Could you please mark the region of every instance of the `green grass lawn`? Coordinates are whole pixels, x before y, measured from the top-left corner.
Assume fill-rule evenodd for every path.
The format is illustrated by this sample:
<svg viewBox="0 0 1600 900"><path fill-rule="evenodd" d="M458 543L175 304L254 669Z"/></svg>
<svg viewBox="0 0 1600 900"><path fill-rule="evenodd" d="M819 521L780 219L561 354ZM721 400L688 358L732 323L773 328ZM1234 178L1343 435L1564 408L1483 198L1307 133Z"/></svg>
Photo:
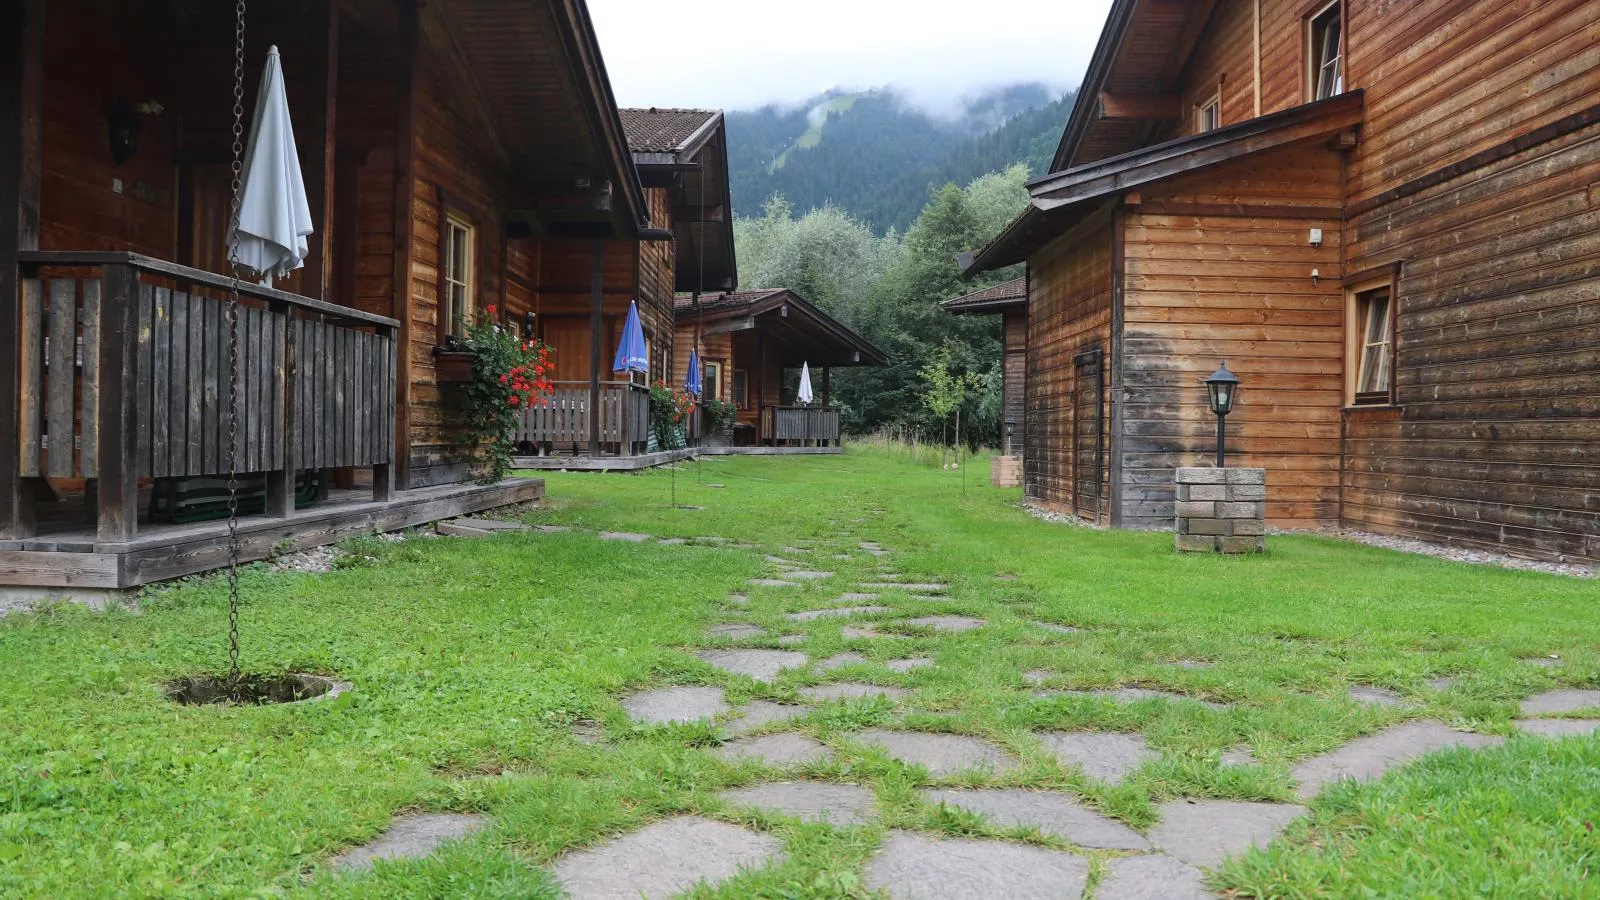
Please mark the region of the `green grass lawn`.
<svg viewBox="0 0 1600 900"><path fill-rule="evenodd" d="M161 698L166 678L225 666L225 591L213 578L149 594L140 614L61 607L0 622L0 896L558 896L541 866L566 850L683 810L771 830L787 843L785 862L726 883L705 896L860 896L859 869L890 826L970 834L985 825L920 804L918 773L848 739L855 728L890 725L984 735L1017 755L1024 765L996 783L1065 788L1138 829L1153 824L1156 802L1182 796L1291 801L1290 763L1411 716L1508 737L1520 698L1556 686L1600 686L1600 583L1434 561L1318 537L1275 537L1260 558L1177 557L1168 535L1092 531L1036 521L1018 508L1019 492L987 488L980 464L962 473L910 465L878 450L833 457L708 459L676 473L677 500L704 510L670 508L670 473L550 475L548 501L529 520L674 537L718 535L756 549L603 542L584 532L355 544L347 567L327 575L244 573L243 660L251 671L318 671L354 681L357 690L333 701L285 707L180 709ZM1555 742L1515 737L1499 750L1441 753L1370 785L1330 787L1272 848L1228 862L1213 883L1251 897L1600 897L1600 737ZM836 745L839 758L800 771L872 787L884 812L880 822L844 830L734 812L712 795L766 778L756 766L718 761L712 726L632 727L617 703L626 692L670 684L724 685L730 698L792 700L804 684L856 678L914 688L910 701L833 703L790 725ZM836 620L790 623L782 614L815 607L877 572L884 561L851 551L861 539L885 544L899 573L948 580L952 599L915 608L984 617L990 626L973 633L846 641ZM900 676L860 667L820 675L790 670L770 685L722 674L686 652L705 645L708 625L751 620L773 635L735 643L775 647L776 634L802 632L814 660L850 648L875 660L929 654L939 665ZM360 877L329 874L326 861L408 810L483 811L493 826L423 861L384 865ZM1061 769L1031 735L1044 727L1140 730L1164 756L1113 789ZM773 574L762 555L808 541L836 579L797 591L751 589L748 610L723 605L749 578ZM1038 699L1022 672L1051 670L1050 687L1089 688L1136 682L1226 702L1224 710L1187 703ZM1369 708L1344 697L1353 684L1389 687L1413 702L1409 708ZM603 724L608 742L588 747L568 735L584 719ZM1260 764L1223 769L1218 754L1245 743ZM1543 670L1519 658L1554 653L1565 665ZM1078 634L1045 632L1034 621L1080 626ZM1442 693L1424 683L1443 674L1461 677ZM1176 660L1207 660L1214 668L1180 669ZM881 603L913 605L892 591Z"/></svg>

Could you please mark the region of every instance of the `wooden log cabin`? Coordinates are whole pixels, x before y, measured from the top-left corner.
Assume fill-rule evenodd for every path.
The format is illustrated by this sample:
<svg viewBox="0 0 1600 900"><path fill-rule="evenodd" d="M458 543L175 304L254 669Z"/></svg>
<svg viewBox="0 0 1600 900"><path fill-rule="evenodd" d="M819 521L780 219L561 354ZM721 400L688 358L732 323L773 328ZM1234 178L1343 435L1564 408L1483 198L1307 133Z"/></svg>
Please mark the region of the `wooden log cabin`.
<svg viewBox="0 0 1600 900"><path fill-rule="evenodd" d="M556 392L550 404L527 411L518 438L525 454L515 461L519 467L534 469L636 469L683 457L687 451L648 452L648 383L661 379L673 384L672 373L682 366L676 349L673 305L677 291L730 290L736 281L725 123L721 111L655 108L619 110L622 128L643 195L646 221L639 239L615 238L604 243L603 281L597 301L579 264L589 258L590 242L546 241L543 248L551 277L537 286L532 309L537 334L553 348ZM631 300L637 301L650 363L649 375L616 374L609 370ZM599 428L591 428L591 410L599 410Z"/></svg>
<svg viewBox="0 0 1600 900"><path fill-rule="evenodd" d="M944 309L954 315L1000 316L1002 321L1002 380L1001 451L1003 456L1021 457L1026 442L1024 392L1026 381L1027 326L1027 279L1024 275L944 302Z"/></svg>
<svg viewBox="0 0 1600 900"><path fill-rule="evenodd" d="M1230 463L1267 469L1269 524L1289 528L1366 530L1538 558L1600 562L1600 114L1600 7L1590 0L1413 0L1116 0L1048 174L1032 182L1027 211L964 264L970 274L1028 262L1025 493L1037 503L1129 529L1172 527L1174 466L1211 465L1216 426L1201 381L1223 360L1244 382L1229 423Z"/></svg>
<svg viewBox="0 0 1600 900"><path fill-rule="evenodd" d="M888 358L870 342L788 288L745 291L679 295L675 303L679 363L675 372L679 385L687 381L690 350L695 349L702 364L703 398L733 403L738 410L730 441L709 441L702 445L701 453L790 453L839 452L842 436L841 410L833 403L831 377L833 368L884 365ZM810 366L815 402L802 405L796 400L800 374L804 365Z"/></svg>
<svg viewBox="0 0 1600 900"><path fill-rule="evenodd" d="M227 473L226 433L235 424L246 499L240 529L245 559L537 498L544 486L532 478L478 485L474 453L457 441L460 359L450 348L464 318L494 313L513 326L577 293L607 313L627 304L606 291L613 278L632 281L652 213L623 133L589 17L581 0L446 0L300 0L252 5L247 13L245 124L269 45L279 47L315 228L306 266L272 288L242 287L237 418L228 405L229 338L224 315L235 24L232 5L180 0L21 0L0 10L0 206L18 212L0 217L0 335L10 342L0 360L0 593L115 590L217 567L226 561L226 529L185 504L197 485L215 490Z"/></svg>

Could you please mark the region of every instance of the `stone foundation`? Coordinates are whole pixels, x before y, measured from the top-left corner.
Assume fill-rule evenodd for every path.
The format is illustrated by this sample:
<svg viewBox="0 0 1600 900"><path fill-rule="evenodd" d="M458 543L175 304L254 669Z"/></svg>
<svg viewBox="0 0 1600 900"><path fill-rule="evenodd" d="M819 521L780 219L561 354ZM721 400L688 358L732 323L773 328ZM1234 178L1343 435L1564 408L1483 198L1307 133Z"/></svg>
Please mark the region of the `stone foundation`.
<svg viewBox="0 0 1600 900"><path fill-rule="evenodd" d="M1022 482L1022 461L1020 457L1014 456L994 456L991 462L991 482L994 487L1003 488L1019 487Z"/></svg>
<svg viewBox="0 0 1600 900"><path fill-rule="evenodd" d="M1265 470L1258 468L1189 467L1177 469L1175 473L1176 501L1176 550L1186 552L1248 553L1265 551L1264 511L1266 495Z"/></svg>

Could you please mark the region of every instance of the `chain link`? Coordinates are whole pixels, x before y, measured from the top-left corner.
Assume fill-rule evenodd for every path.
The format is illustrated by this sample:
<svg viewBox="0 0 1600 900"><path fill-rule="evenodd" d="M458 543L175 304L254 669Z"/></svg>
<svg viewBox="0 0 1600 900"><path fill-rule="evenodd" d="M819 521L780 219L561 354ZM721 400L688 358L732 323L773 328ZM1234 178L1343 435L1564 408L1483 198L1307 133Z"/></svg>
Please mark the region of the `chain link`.
<svg viewBox="0 0 1600 900"><path fill-rule="evenodd" d="M241 681L238 632L239 598L238 566L241 548L238 532L238 409L239 346L238 341L240 267L238 257L244 133L245 19L246 7L244 0L238 0L236 7L235 62L234 68L231 181L231 211L227 245L230 274L230 291L227 309L228 343L228 409L227 450L229 470L228 491L228 560L227 575L228 597L229 682L236 691Z"/></svg>

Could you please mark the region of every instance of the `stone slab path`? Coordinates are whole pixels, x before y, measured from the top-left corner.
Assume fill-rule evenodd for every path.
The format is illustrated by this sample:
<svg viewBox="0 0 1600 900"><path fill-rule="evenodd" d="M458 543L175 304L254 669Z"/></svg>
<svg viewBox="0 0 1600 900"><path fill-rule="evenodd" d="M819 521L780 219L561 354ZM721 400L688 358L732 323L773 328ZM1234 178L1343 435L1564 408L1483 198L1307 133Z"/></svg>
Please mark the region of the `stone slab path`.
<svg viewBox="0 0 1600 900"><path fill-rule="evenodd" d="M1600 719L1519 719L1512 722L1520 729L1531 734L1549 737L1583 736L1600 732Z"/></svg>
<svg viewBox="0 0 1600 900"><path fill-rule="evenodd" d="M886 661L885 667L897 673L906 673L935 665L934 660L926 657L915 657Z"/></svg>
<svg viewBox="0 0 1600 900"><path fill-rule="evenodd" d="M1362 781L1376 778L1392 767L1408 762L1434 750L1453 747L1482 748L1502 744L1504 739L1492 736L1454 731L1444 724L1433 721L1413 721L1394 726L1376 734L1358 738L1328 753L1302 761L1293 768L1292 774L1298 786L1298 794L1303 800L1315 796L1326 784L1344 778Z"/></svg>
<svg viewBox="0 0 1600 900"><path fill-rule="evenodd" d="M909 696L910 692L903 688L851 682L841 682L802 688L798 691L802 696L814 701L826 701L871 698L902 699Z"/></svg>
<svg viewBox="0 0 1600 900"><path fill-rule="evenodd" d="M1061 794L1017 789L989 790L954 789L950 790L922 790L922 796L928 803L953 807L980 815L992 824L1003 827L1030 827L1087 848L1143 851L1152 848L1149 841L1123 824L1099 815Z"/></svg>
<svg viewBox="0 0 1600 900"><path fill-rule="evenodd" d="M808 659L805 653L794 651L760 650L705 650L695 654L699 658L717 668L730 673L748 676L758 681L772 682L782 670L806 666Z"/></svg>
<svg viewBox="0 0 1600 900"><path fill-rule="evenodd" d="M1528 698L1521 702L1520 711L1525 715L1532 715L1575 712L1582 710L1593 710L1600 711L1600 689L1559 689L1548 691Z"/></svg>
<svg viewBox="0 0 1600 900"><path fill-rule="evenodd" d="M411 859L425 857L446 842L465 837L486 827L490 820L483 815L452 813L421 813L401 816L394 819L384 833L371 843L351 849L335 859L332 864L337 871L357 871L369 869L379 860Z"/></svg>
<svg viewBox="0 0 1600 900"><path fill-rule="evenodd" d="M998 748L979 738L961 735L939 734L883 729L865 729L848 736L858 743L881 746L890 756L903 762L922 765L930 774L939 777L970 771L993 775L1008 772L1015 768L1016 761Z"/></svg>
<svg viewBox="0 0 1600 900"><path fill-rule="evenodd" d="M1213 900L1213 895L1204 886L1204 874L1196 868L1166 855L1129 857L1110 860L1095 893L1095 900Z"/></svg>
<svg viewBox="0 0 1600 900"><path fill-rule="evenodd" d="M1088 862L1070 853L998 841L959 839L938 839L915 833L898 831L891 833L865 869L865 884L869 889L884 891L894 900L1055 900L1081 897L1088 878Z"/></svg>
<svg viewBox="0 0 1600 900"><path fill-rule="evenodd" d="M823 822L839 827L863 824L875 817L876 804L873 792L857 786L817 782L777 782L759 785L748 788L721 792L716 796L738 806L749 806L811 822Z"/></svg>
<svg viewBox="0 0 1600 900"><path fill-rule="evenodd" d="M779 766L806 764L832 759L835 753L824 744L803 735L792 733L780 733L758 737L744 738L730 742L719 749L718 755L727 760L734 761L746 759L758 761L768 765Z"/></svg>
<svg viewBox="0 0 1600 900"><path fill-rule="evenodd" d="M952 633L971 631L981 628L987 623L984 619L965 616L952 616L929 616L897 620L896 624L930 629L941 632Z"/></svg>
<svg viewBox="0 0 1600 900"><path fill-rule="evenodd" d="M1158 755L1147 747L1144 738L1139 735L1116 733L1078 732L1057 732L1040 736L1041 742L1053 753L1064 766L1077 767L1090 777L1111 783L1119 783L1129 774Z"/></svg>
<svg viewBox="0 0 1600 900"><path fill-rule="evenodd" d="M667 898L701 884L714 884L735 876L741 869L756 868L776 860L783 845L776 837L720 822L686 816L657 822L588 850L570 853L555 862L552 872L573 900L617 900L621 898Z"/></svg>
<svg viewBox="0 0 1600 900"><path fill-rule="evenodd" d="M754 700L742 707L738 716L729 722L726 730L733 735L741 735L773 723L786 721L806 714L809 710L800 706L781 704L763 700Z"/></svg>
<svg viewBox="0 0 1600 900"><path fill-rule="evenodd" d="M621 705L631 718L643 724L662 724L685 723L711 719L730 710L721 688L703 687L670 687L637 693L623 700Z"/></svg>
<svg viewBox="0 0 1600 900"><path fill-rule="evenodd" d="M784 617L792 621L802 622L825 618L844 618L853 616L879 614L893 611L891 607L881 606L855 606L851 607L838 607L806 611L788 614Z"/></svg>
<svg viewBox="0 0 1600 900"><path fill-rule="evenodd" d="M846 651L813 664L813 670L819 673L829 672L836 669L852 665L865 664L869 662L868 658L859 653Z"/></svg>
<svg viewBox="0 0 1600 900"><path fill-rule="evenodd" d="M1195 866L1214 867L1226 858L1256 846L1264 846L1292 821L1307 812L1304 806L1217 800L1177 800L1160 805L1161 820L1149 833L1149 840L1168 855Z"/></svg>

